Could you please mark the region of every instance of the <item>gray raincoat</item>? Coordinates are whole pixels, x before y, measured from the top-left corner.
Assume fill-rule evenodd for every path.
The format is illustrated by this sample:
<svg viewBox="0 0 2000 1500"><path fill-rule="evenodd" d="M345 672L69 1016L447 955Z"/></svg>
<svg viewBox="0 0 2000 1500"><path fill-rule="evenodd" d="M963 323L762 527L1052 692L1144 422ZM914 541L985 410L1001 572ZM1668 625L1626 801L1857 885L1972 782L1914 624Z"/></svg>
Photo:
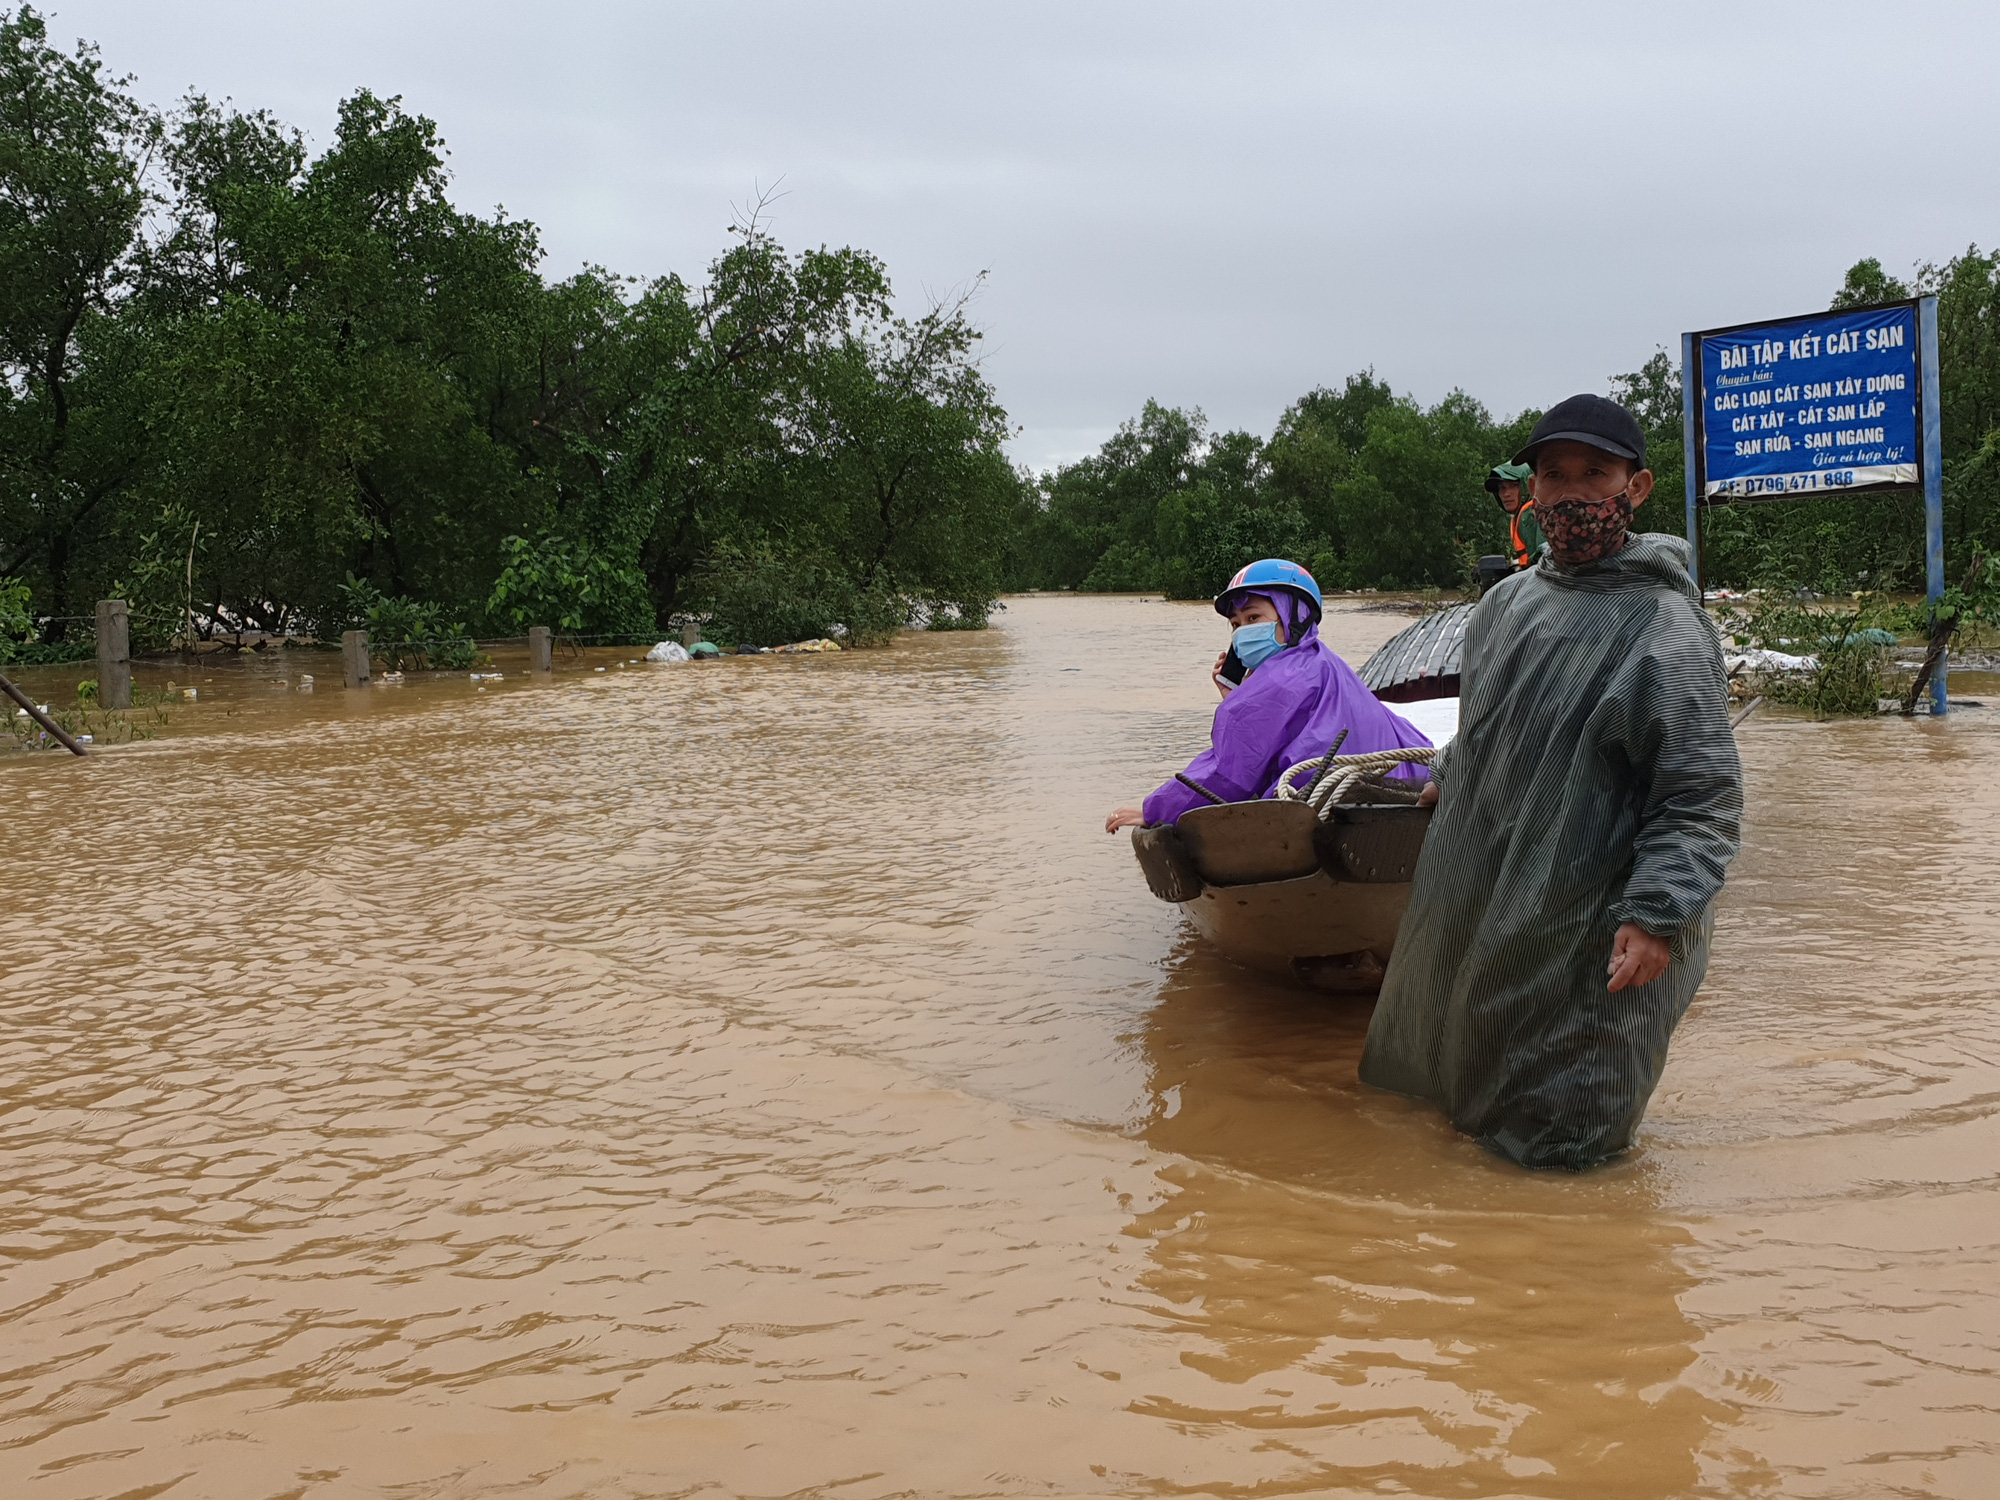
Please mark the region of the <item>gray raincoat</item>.
<svg viewBox="0 0 2000 1500"><path fill-rule="evenodd" d="M1414 880L1412 898L1369 1031L1359 1076L1368 1084L1435 1102L1481 1144L1525 1166L1582 1169L1628 1148L1664 1065L1669 1038L1705 975L1712 923L1708 908L1738 847L1743 794L1719 644L1687 571L1688 543L1662 534L1636 534L1612 557L1568 571L1550 560L1500 583L1482 599L1465 632L1460 731L1432 769L1442 794ZM1673 962L1658 981L1609 994L1606 973L1615 934L1626 920L1670 941Z"/></svg>

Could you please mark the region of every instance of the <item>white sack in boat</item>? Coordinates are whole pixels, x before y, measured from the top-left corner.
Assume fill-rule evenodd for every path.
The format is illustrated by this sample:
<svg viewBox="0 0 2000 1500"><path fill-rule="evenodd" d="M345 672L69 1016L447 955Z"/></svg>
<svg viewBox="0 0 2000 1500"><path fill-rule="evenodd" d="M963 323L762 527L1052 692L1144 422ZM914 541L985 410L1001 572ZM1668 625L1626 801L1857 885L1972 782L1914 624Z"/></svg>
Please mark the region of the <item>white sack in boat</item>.
<svg viewBox="0 0 2000 1500"><path fill-rule="evenodd" d="M1456 735L1460 700L1457 696L1389 704L1391 709L1423 734L1433 745L1442 748Z"/></svg>

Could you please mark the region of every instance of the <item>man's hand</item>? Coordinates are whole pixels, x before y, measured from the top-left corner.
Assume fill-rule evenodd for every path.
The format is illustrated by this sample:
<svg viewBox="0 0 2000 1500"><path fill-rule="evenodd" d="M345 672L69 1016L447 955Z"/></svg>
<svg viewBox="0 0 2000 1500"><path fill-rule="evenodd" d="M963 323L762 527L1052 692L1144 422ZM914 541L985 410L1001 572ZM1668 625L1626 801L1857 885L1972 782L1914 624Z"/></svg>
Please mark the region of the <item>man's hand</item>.
<svg viewBox="0 0 2000 1500"><path fill-rule="evenodd" d="M1440 795L1439 785L1433 780L1425 784L1418 797L1417 806L1421 808L1433 807L1438 803Z"/></svg>
<svg viewBox="0 0 2000 1500"><path fill-rule="evenodd" d="M1234 690L1235 685L1220 675L1229 653L1225 651L1219 654L1212 672L1212 678L1221 696L1225 698Z"/></svg>
<svg viewBox="0 0 2000 1500"><path fill-rule="evenodd" d="M1122 806L1113 810L1107 818L1105 828L1107 833L1114 833L1123 828L1143 825L1145 820L1143 811L1140 807Z"/></svg>
<svg viewBox="0 0 2000 1500"><path fill-rule="evenodd" d="M1670 961L1670 949L1667 941L1652 934L1635 924L1629 922L1622 925L1615 936L1612 956L1608 968L1610 993L1649 983L1666 973Z"/></svg>

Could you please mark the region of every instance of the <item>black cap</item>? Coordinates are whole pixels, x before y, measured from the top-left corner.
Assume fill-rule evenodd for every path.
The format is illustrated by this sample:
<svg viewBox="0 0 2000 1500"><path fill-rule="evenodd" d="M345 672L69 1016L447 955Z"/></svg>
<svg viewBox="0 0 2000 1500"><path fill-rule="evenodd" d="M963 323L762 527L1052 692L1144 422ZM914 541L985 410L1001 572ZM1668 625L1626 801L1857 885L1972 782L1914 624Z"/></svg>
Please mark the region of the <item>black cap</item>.
<svg viewBox="0 0 2000 1500"><path fill-rule="evenodd" d="M1632 461L1640 469L1646 466L1646 436L1636 420L1623 406L1603 396L1580 394L1567 398L1546 412L1535 426L1525 447L1515 455L1515 463L1530 463L1537 448L1550 441L1565 440L1584 444Z"/></svg>

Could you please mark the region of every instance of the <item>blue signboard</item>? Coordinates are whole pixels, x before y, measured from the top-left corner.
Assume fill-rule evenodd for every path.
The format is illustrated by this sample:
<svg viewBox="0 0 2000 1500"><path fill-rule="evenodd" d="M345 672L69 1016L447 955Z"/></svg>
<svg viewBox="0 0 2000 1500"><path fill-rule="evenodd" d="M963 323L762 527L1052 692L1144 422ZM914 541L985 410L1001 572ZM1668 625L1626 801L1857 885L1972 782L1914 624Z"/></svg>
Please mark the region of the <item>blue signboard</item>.
<svg viewBox="0 0 2000 1500"><path fill-rule="evenodd" d="M1898 304L1699 334L1701 503L1712 505L1886 486L1914 486L1920 482L1921 395L1918 310L1914 304Z"/></svg>

